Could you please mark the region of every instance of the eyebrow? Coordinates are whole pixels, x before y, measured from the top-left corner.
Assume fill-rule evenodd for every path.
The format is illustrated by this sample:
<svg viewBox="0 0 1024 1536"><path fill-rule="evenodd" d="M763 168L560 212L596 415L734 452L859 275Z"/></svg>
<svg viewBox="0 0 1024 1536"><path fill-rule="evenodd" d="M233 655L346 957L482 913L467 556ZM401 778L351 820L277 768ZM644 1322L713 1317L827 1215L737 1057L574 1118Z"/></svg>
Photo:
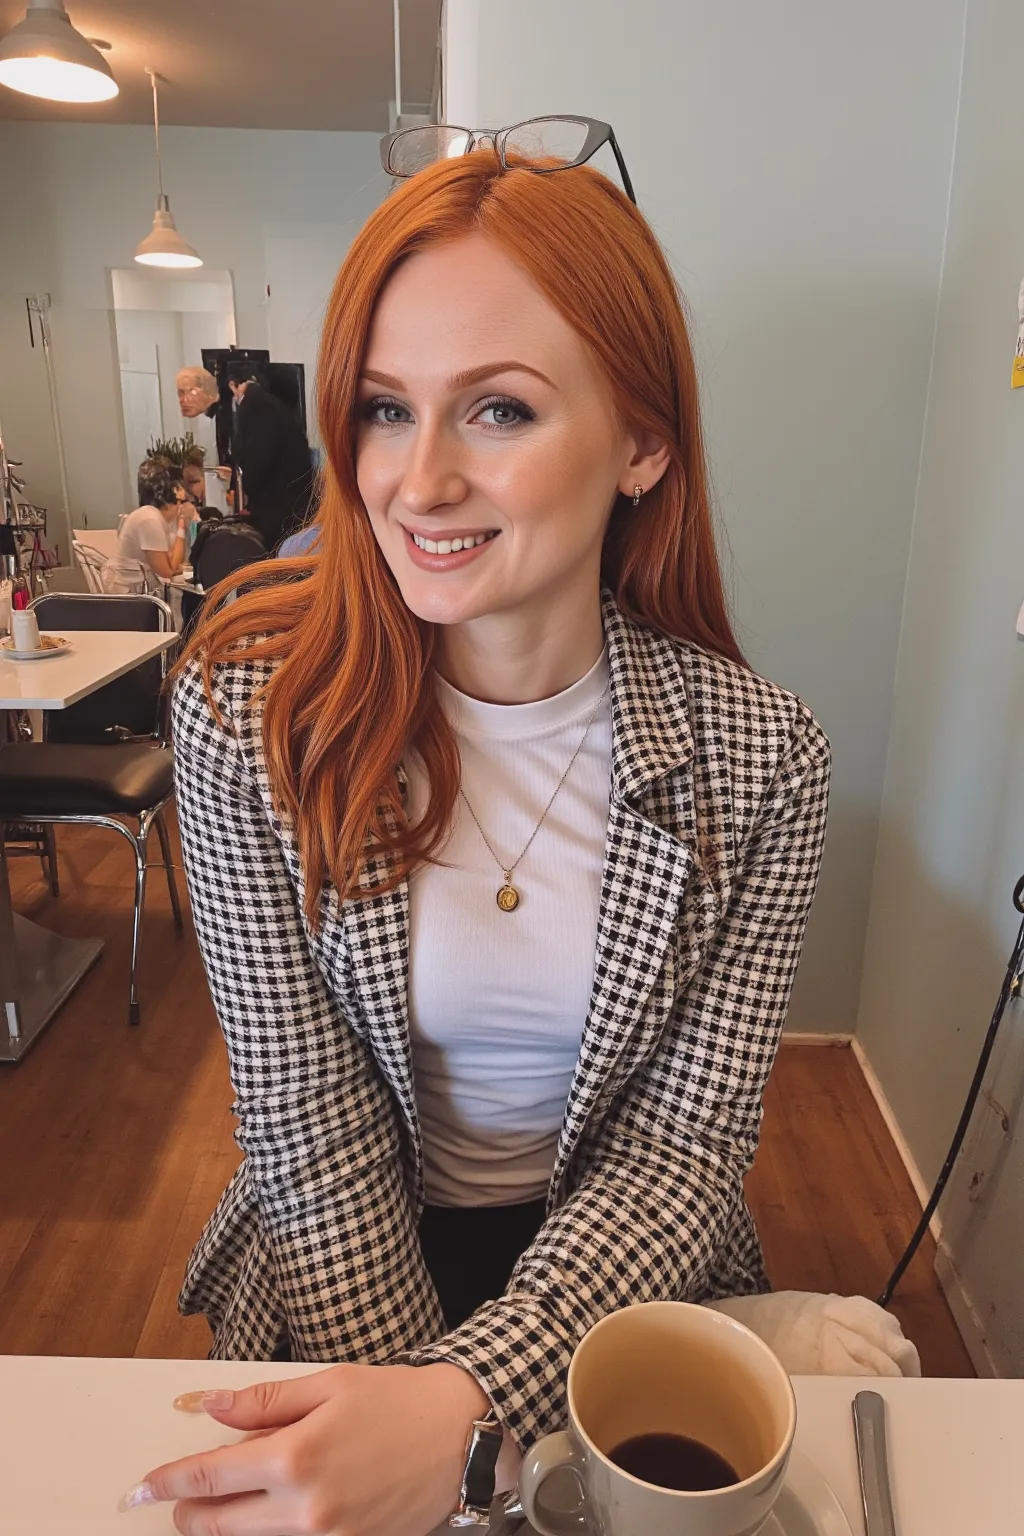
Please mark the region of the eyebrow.
<svg viewBox="0 0 1024 1536"><path fill-rule="evenodd" d="M454 392L469 387L495 375L508 372L521 372L533 376L552 388L558 388L547 376L538 370L516 360L505 360L486 364L455 374L446 381L447 390ZM364 369L361 375L363 379L397 391L404 389L401 379L373 369Z"/></svg>

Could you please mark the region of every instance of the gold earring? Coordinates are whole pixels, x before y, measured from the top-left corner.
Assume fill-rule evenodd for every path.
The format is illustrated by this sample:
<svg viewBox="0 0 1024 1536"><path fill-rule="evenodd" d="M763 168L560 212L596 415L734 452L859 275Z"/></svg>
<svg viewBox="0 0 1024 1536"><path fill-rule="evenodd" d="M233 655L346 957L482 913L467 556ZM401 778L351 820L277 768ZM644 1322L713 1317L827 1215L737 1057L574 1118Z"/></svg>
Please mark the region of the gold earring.
<svg viewBox="0 0 1024 1536"><path fill-rule="evenodd" d="M638 507L641 498L644 493L642 485L636 484L633 490L633 507L635 511Z"/></svg>

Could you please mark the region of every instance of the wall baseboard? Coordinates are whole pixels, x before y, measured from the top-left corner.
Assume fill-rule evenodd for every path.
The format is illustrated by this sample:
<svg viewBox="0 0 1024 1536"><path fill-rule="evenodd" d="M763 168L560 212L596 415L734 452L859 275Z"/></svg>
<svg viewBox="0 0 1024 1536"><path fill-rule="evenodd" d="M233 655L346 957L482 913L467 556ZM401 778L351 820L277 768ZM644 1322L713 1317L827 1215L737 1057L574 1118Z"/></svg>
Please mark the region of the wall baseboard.
<svg viewBox="0 0 1024 1536"><path fill-rule="evenodd" d="M853 1038L852 1048L868 1087L874 1099L912 1184L923 1211L931 1192L920 1171L897 1121L888 1099L859 1039ZM930 1231L937 1245L942 1244L942 1231L940 1218L937 1212L931 1218Z"/></svg>
<svg viewBox="0 0 1024 1536"><path fill-rule="evenodd" d="M935 1272L967 1351L979 1377L998 1377L1001 1373L990 1348L981 1317L966 1287L943 1235L941 1220L937 1211L928 1225L936 1244ZM917 1165L879 1080L859 1040L853 1036L852 1048L868 1087L877 1105L923 1210L931 1193Z"/></svg>
<svg viewBox="0 0 1024 1536"><path fill-rule="evenodd" d="M853 1042L853 1035L846 1033L806 1032L798 1031L792 1032L784 1031L781 1037L781 1045L801 1047L805 1046L849 1048Z"/></svg>
<svg viewBox="0 0 1024 1536"><path fill-rule="evenodd" d="M958 1329L978 1376L984 1378L997 1378L1004 1374L992 1352L982 1319L951 1256L947 1245L943 1242L937 1249L935 1271Z"/></svg>

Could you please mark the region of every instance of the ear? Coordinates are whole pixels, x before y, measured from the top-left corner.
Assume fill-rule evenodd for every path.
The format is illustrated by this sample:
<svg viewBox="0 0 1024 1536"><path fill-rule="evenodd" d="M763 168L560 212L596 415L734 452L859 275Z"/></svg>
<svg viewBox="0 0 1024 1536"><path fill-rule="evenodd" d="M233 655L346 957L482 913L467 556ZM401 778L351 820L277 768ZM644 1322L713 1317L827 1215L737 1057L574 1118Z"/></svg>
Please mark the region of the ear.
<svg viewBox="0 0 1024 1536"><path fill-rule="evenodd" d="M632 499L638 484L645 493L653 488L665 474L671 459L669 445L655 434L648 432L639 432L631 438L633 452L619 480L619 491Z"/></svg>

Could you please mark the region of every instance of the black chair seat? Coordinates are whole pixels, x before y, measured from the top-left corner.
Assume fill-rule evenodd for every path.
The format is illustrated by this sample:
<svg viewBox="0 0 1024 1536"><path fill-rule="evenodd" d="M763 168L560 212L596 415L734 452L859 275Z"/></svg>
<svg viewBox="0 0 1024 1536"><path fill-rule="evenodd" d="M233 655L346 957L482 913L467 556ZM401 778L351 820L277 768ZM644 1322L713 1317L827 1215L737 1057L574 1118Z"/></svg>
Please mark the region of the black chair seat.
<svg viewBox="0 0 1024 1536"><path fill-rule="evenodd" d="M77 745L42 743L13 743L0 748L0 817L16 817L31 821L33 815L137 815L158 805L170 795L173 785L173 751L155 744Z"/></svg>

